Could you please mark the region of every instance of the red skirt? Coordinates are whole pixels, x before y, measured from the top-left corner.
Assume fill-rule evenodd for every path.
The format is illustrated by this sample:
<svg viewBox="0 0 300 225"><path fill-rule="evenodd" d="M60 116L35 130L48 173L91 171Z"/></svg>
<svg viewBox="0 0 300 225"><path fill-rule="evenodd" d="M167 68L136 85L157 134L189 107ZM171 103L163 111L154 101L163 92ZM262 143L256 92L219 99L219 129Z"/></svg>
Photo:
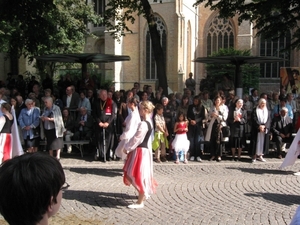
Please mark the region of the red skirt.
<svg viewBox="0 0 300 225"><path fill-rule="evenodd" d="M0 136L0 163L7 160L12 158L12 137L10 133L1 133Z"/></svg>
<svg viewBox="0 0 300 225"><path fill-rule="evenodd" d="M157 186L156 182L153 178L153 169L152 152L150 151L146 148L142 148L138 147L137 149L131 152L127 155L127 159L123 168L124 173L123 180L124 184L128 186L132 184L137 189L140 194L145 194L146 197L155 192L155 187Z"/></svg>

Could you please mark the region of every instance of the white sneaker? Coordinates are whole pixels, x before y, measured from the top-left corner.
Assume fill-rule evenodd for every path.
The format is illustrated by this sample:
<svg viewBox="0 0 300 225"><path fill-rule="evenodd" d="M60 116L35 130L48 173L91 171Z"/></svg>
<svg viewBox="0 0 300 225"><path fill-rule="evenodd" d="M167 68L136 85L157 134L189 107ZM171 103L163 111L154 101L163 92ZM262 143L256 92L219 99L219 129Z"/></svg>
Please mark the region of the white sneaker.
<svg viewBox="0 0 300 225"><path fill-rule="evenodd" d="M256 159L252 159L252 163L256 162Z"/></svg>
<svg viewBox="0 0 300 225"><path fill-rule="evenodd" d="M294 176L300 176L300 172L296 172L292 174L296 175Z"/></svg>
<svg viewBox="0 0 300 225"><path fill-rule="evenodd" d="M199 156L195 159L199 162L203 161L202 160Z"/></svg>
<svg viewBox="0 0 300 225"><path fill-rule="evenodd" d="M194 161L195 157L194 159L194 156L191 156L190 159L190 161Z"/></svg>
<svg viewBox="0 0 300 225"><path fill-rule="evenodd" d="M143 208L144 207L144 203L140 203L142 204L134 204L128 205L128 208L134 209Z"/></svg>

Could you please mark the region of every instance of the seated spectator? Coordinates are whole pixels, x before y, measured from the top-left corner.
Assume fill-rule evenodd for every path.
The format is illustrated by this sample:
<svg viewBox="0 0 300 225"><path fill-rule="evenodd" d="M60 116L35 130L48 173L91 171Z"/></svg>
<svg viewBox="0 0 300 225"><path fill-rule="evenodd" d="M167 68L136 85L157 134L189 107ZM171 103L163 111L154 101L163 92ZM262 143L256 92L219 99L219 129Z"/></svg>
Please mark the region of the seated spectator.
<svg viewBox="0 0 300 225"><path fill-rule="evenodd" d="M63 109L62 113L64 126L65 128L64 137L65 141L71 141L71 137L74 135L73 130L74 132L75 122L73 118L70 114L68 109ZM70 153L72 152L72 145L68 144L67 145L67 152Z"/></svg>
<svg viewBox="0 0 300 225"><path fill-rule="evenodd" d="M59 94L55 92L54 92L52 96L53 100L53 103L59 107L62 112L63 109L63 103L61 99L59 98Z"/></svg>
<svg viewBox="0 0 300 225"><path fill-rule="evenodd" d="M65 182L65 175L62 167L58 160L44 153L35 153L33 154L27 154L16 157L3 163L0 169L0 192L1 196L0 201L0 213L9 224L30 224L34 225L41 224L48 224L48 219L52 216L56 214L60 206L62 198L62 190L69 186Z"/></svg>
<svg viewBox="0 0 300 225"><path fill-rule="evenodd" d="M80 112L78 117L75 123L75 127L76 131L73 137L74 140L90 140L91 136L92 138L93 130L93 125L94 123L93 118L92 116L87 114L87 109L83 107L81 109L80 107Z"/></svg>
<svg viewBox="0 0 300 225"><path fill-rule="evenodd" d="M281 152L283 144L284 143L288 143L292 142L293 123L292 119L288 116L288 110L286 107L282 107L280 111L280 116L277 116L272 119L271 127L271 131L273 135L273 139L276 143L278 158L282 159L282 154Z"/></svg>
<svg viewBox="0 0 300 225"><path fill-rule="evenodd" d="M78 109L77 108L78 112L82 107L86 108L89 115L91 114L91 106L90 102L88 98L86 98L86 92L85 90L81 90L79 93L80 99L79 98Z"/></svg>

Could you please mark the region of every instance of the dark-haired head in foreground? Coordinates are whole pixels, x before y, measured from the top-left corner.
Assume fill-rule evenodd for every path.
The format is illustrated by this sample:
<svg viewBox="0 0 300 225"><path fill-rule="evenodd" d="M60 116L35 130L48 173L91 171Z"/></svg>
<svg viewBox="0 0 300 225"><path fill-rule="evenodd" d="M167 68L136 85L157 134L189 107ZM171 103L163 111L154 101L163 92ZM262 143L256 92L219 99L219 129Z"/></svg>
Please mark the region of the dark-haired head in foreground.
<svg viewBox="0 0 300 225"><path fill-rule="evenodd" d="M62 188L65 183L65 175L61 165L57 159L46 154L40 153L34 153L32 154L25 154L6 161L0 166L0 212L8 223L11 225L25 225L48 224L48 218L55 214L58 210L60 206L62 197Z"/></svg>

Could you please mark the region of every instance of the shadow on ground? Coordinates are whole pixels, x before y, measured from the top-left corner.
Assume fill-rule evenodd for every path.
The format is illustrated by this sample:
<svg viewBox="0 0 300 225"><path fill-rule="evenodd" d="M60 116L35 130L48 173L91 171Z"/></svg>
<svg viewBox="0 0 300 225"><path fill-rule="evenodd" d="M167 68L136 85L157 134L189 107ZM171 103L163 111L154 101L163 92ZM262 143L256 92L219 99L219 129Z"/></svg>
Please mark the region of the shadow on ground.
<svg viewBox="0 0 300 225"><path fill-rule="evenodd" d="M133 203L132 202L133 199L137 199L137 196L132 196L125 194L121 193L107 192L102 192L84 191L70 190L66 190L65 192L64 190L63 198L69 200L74 200L87 204L91 206L95 206L112 208L116 208L126 206Z"/></svg>
<svg viewBox="0 0 300 225"><path fill-rule="evenodd" d="M269 169L253 168L248 168L232 167L226 167L226 169L235 170L240 170L241 172L257 174L273 174L290 175L294 173L293 171L287 171L278 169Z"/></svg>
<svg viewBox="0 0 300 225"><path fill-rule="evenodd" d="M111 177L121 177L123 174L123 170L121 169L107 168L66 168L66 170L70 170L68 171L80 174L89 174L102 176Z"/></svg>
<svg viewBox="0 0 300 225"><path fill-rule="evenodd" d="M269 201L271 201L280 204L284 205L289 206L296 204L299 205L300 203L300 196L296 195L283 194L273 193L262 193L259 192L255 193L245 193L246 196L251 197L261 197Z"/></svg>

